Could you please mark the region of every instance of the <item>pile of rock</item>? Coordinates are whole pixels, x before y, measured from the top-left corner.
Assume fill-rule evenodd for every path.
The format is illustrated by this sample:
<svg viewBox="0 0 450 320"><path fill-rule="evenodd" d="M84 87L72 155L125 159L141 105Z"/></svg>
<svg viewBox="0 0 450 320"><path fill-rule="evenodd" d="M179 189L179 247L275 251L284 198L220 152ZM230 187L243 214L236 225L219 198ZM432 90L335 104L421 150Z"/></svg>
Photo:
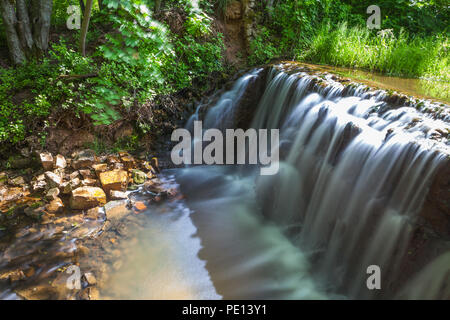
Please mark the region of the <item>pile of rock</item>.
<svg viewBox="0 0 450 320"><path fill-rule="evenodd" d="M109 201L129 199L125 191L137 189L139 185L145 184L146 188L158 189L160 183L156 175L159 174L158 161L155 157L149 162L144 160L136 159L127 152L120 152L114 155L98 156L91 150L82 150L72 154L72 158L67 158L59 154L55 156L50 153L40 153L40 159L43 169L27 183L25 178L21 176L9 179L5 173L0 173L0 209L3 205L5 211L20 199L27 198L32 193L35 197L24 210L25 214L36 219L62 213L68 210L86 210L97 207L102 207Z"/></svg>

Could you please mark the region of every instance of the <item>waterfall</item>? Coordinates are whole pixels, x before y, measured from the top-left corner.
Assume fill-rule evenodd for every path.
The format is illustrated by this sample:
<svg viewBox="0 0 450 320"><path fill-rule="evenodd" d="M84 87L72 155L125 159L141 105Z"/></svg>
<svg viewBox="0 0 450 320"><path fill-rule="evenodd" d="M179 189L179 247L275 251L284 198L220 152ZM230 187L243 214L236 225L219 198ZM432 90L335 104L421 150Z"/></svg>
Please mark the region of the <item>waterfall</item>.
<svg viewBox="0 0 450 320"><path fill-rule="evenodd" d="M414 226L433 178L449 153L447 144L428 139L436 128L448 130L449 124L421 113L413 107L405 106L388 111L384 91L369 92L362 85L344 93L344 86L337 82L324 86L316 85L311 76L303 72L291 73L273 67L267 74L265 88L259 101L250 126L257 129L280 129L280 172L273 176L260 176L247 168L246 182L252 174L259 214L273 222L288 236L291 243L309 257L311 264L311 276L328 292L361 299L404 297L411 298L437 298L448 297L449 292L442 292L440 285L448 276L450 265L443 263L448 261L448 254L428 265L414 281L399 283L402 267L414 230ZM249 84L260 76L261 69L250 72L238 80L230 92L224 93L215 105L208 109L204 118L205 128L232 128L240 99ZM382 290L367 290L367 268L372 265L379 266L382 273ZM198 110L190 122L200 119ZM424 281L431 283L426 287Z"/></svg>

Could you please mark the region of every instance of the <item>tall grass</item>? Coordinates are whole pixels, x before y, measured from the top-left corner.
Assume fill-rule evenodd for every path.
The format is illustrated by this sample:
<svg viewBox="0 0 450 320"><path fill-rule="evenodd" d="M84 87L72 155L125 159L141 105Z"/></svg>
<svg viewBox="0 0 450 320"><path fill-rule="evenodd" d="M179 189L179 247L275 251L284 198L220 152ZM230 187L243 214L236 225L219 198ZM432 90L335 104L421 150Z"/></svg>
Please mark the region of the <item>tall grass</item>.
<svg viewBox="0 0 450 320"><path fill-rule="evenodd" d="M450 81L449 52L448 37L440 36L422 38L420 37L412 38L402 31L395 36L391 30L382 30L376 35L366 28L356 27L349 28L346 23L338 24L337 29L333 29L328 25L323 25L317 31L304 50L298 50L297 59L320 63L350 67L361 68L393 75L413 77L425 77Z"/></svg>

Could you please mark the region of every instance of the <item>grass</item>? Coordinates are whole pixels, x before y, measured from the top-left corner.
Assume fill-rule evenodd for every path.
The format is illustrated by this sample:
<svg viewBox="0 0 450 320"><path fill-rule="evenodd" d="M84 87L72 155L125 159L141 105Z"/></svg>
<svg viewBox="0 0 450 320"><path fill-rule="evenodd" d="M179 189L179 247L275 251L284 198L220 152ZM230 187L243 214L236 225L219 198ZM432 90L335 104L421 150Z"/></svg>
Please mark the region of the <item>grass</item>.
<svg viewBox="0 0 450 320"><path fill-rule="evenodd" d="M420 37L412 38L404 32L395 35L389 30L382 30L376 35L366 28L356 27L349 28L346 23L342 23L334 30L328 25L323 25L306 46L307 50L298 50L296 55L298 60L305 60L310 62L365 69L391 75L413 77L422 77L441 80L446 82L450 81L449 50L448 38L442 35L422 38Z"/></svg>

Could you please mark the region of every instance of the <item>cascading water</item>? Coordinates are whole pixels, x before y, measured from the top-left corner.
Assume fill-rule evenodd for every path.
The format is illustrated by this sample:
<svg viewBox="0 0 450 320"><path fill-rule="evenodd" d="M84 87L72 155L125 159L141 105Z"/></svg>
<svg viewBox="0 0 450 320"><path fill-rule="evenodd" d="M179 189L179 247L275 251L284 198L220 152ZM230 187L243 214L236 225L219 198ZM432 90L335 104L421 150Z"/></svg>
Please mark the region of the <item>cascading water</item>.
<svg viewBox="0 0 450 320"><path fill-rule="evenodd" d="M311 76L303 73L290 74L273 67L267 76L265 90L254 113L250 128L280 129L280 172L273 176L260 176L257 170L247 167L232 167L206 166L181 169L175 174L189 200L188 204L194 210L193 219L204 247L201 255L207 262L207 267L218 290L225 298L327 298L343 297L363 299L382 298L450 298L449 288L442 288L449 276L448 252L424 268L412 281L401 281L402 264L412 237L415 223L433 177L448 155L448 145L428 139L436 128L448 130L449 126L445 121L433 119L408 106L387 111L383 92L368 92L363 86L345 91L343 85L337 82L327 86L314 85ZM225 93L204 115L204 128L232 128L238 112L239 101L250 83L258 78L261 72L260 68L240 78L229 92ZM369 290L366 284L367 268L372 265L379 266L382 272L382 290ZM194 120L201 120L200 107L186 126L191 129Z"/></svg>

